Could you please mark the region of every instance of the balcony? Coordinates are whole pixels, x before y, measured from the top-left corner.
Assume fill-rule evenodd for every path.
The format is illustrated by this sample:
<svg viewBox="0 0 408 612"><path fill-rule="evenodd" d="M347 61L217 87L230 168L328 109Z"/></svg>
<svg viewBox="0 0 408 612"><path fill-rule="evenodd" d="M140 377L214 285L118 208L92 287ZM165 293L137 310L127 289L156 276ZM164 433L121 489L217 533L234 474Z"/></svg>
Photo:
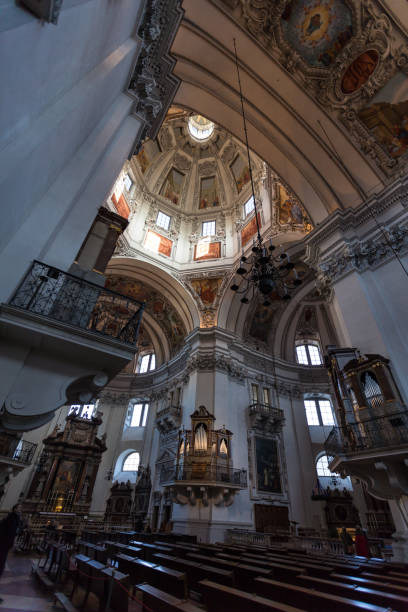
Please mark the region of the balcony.
<svg viewBox="0 0 408 612"><path fill-rule="evenodd" d="M25 431L39 427L49 421L57 408L69 403L88 403L95 399L100 390L133 358L137 349L136 345L144 304L132 299L38 261L34 261L9 303L0 305L0 335L5 340L0 351L0 376L2 393L0 400L5 409L0 418L0 425L9 432Z"/></svg>
<svg viewBox="0 0 408 612"><path fill-rule="evenodd" d="M160 484L165 485L174 483L193 484L199 484L225 486L231 488L242 489L247 488L247 474L246 470L235 469L221 466L211 467L201 463L176 468L173 463L170 465L162 465L160 476Z"/></svg>
<svg viewBox="0 0 408 612"><path fill-rule="evenodd" d="M181 413L182 415L181 407L179 406L170 405L161 410L157 412L156 417L156 426L160 432L160 433L165 434L169 432L179 428L181 423Z"/></svg>
<svg viewBox="0 0 408 612"><path fill-rule="evenodd" d="M33 265L10 301L10 305L53 320L105 337L110 338L131 346L135 345L143 311L144 304L125 296L42 263L34 261Z"/></svg>
<svg viewBox="0 0 408 612"><path fill-rule="evenodd" d="M283 410L274 407L269 404L265 404L256 402L249 406L248 411L251 428L261 430L270 433L279 433L282 429L285 419Z"/></svg>
<svg viewBox="0 0 408 612"><path fill-rule="evenodd" d="M0 434L0 463L19 467L25 467L31 464L33 459L37 444L32 443L25 440L19 440L13 436L9 436L6 434Z"/></svg>
<svg viewBox="0 0 408 612"><path fill-rule="evenodd" d="M325 443L325 448L328 455L333 457L329 467L333 471L359 478L366 482L369 492L380 498L397 498L408 493L408 479L407 475L408 457L408 410L401 411L386 414L359 422L350 423L343 427L333 427Z"/></svg>
<svg viewBox="0 0 408 612"><path fill-rule="evenodd" d="M325 443L325 448L328 455L361 453L361 451L386 449L391 446L396 447L408 444L408 411L404 411L378 417L358 423L351 423L344 427L334 427L331 431Z"/></svg>

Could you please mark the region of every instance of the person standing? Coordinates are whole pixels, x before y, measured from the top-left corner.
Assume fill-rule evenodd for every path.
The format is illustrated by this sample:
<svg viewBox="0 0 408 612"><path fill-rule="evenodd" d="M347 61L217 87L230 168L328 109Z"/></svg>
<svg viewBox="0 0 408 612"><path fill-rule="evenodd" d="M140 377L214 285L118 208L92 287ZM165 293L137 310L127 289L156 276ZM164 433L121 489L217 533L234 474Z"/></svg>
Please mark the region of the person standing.
<svg viewBox="0 0 408 612"><path fill-rule="evenodd" d="M342 542L345 555L346 554L353 554L353 541L351 536L347 531L345 527L343 527L340 535Z"/></svg>
<svg viewBox="0 0 408 612"><path fill-rule="evenodd" d="M12 509L12 510L0 523L0 579L4 570L7 557L9 551L12 547L17 533L21 524L21 504L16 504ZM0 603L2 600L0 597Z"/></svg>
<svg viewBox="0 0 408 612"><path fill-rule="evenodd" d="M357 556L370 557L369 547L368 543L368 539L366 535L359 526L356 530L355 541L355 550Z"/></svg>

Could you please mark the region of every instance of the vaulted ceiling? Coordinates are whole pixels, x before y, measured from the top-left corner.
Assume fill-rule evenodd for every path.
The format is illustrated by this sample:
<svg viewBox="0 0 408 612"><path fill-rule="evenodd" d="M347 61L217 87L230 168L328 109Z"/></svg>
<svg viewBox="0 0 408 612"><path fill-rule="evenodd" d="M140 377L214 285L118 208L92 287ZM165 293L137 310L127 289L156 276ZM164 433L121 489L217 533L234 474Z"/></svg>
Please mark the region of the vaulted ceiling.
<svg viewBox="0 0 408 612"><path fill-rule="evenodd" d="M328 0L184 0L182 5L185 13L171 50L176 62L174 73L181 81L173 103L202 114L243 140L243 127L234 54L234 37L236 41L248 124L249 146L278 173L304 204L314 221L322 221L331 211L357 205L405 171L408 142L406 135L408 89L406 43L407 4L405 0L393 0L391 14L384 1Z"/></svg>

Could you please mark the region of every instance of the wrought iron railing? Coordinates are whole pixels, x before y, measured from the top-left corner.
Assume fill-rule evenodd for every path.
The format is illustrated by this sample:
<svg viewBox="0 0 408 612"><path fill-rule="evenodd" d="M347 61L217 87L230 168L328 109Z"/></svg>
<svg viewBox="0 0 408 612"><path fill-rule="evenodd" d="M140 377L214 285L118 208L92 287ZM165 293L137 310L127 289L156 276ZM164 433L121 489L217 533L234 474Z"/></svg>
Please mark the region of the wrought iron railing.
<svg viewBox="0 0 408 612"><path fill-rule="evenodd" d="M129 345L135 345L145 304L40 262L34 261L31 267L13 296L9 302L12 306L104 336L113 338Z"/></svg>
<svg viewBox="0 0 408 612"><path fill-rule="evenodd" d="M260 403L256 402L249 405L249 411L250 415L254 414L258 414L264 416L268 418L272 418L277 421L284 420L284 412L282 409L276 408L268 404Z"/></svg>
<svg viewBox="0 0 408 612"><path fill-rule="evenodd" d="M214 467L203 464L189 465L180 466L177 468L173 465L163 464L161 468L160 477L160 484L164 484L170 482L209 482L217 484L230 485L236 486L243 488L247 488L247 474L246 470L237 469L219 466Z"/></svg>
<svg viewBox="0 0 408 612"><path fill-rule="evenodd" d="M372 449L378 449L386 447L402 445L408 443L408 411L401 411L396 413L385 415L357 423L348 424L344 427L334 427L331 431L325 443L326 452L330 455L334 455L340 453L350 454Z"/></svg>
<svg viewBox="0 0 408 612"><path fill-rule="evenodd" d="M11 439L0 439L0 457L6 458L26 465L30 465L33 459L37 444L32 443L24 440L18 440L16 437Z"/></svg>

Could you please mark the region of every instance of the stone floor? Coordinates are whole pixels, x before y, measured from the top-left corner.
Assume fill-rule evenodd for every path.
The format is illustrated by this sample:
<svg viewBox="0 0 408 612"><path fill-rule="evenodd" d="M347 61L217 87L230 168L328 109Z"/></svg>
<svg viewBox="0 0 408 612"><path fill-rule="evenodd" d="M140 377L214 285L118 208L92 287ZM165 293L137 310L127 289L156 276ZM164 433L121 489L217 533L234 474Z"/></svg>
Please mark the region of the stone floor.
<svg viewBox="0 0 408 612"><path fill-rule="evenodd" d="M33 559L26 556L20 556L11 552L8 557L5 570L0 580L0 598L4 599L0 604L0 612L15 612L23 610L29 610L33 612L49 612L57 610L53 605L51 598L47 596L31 575L31 566Z"/></svg>

